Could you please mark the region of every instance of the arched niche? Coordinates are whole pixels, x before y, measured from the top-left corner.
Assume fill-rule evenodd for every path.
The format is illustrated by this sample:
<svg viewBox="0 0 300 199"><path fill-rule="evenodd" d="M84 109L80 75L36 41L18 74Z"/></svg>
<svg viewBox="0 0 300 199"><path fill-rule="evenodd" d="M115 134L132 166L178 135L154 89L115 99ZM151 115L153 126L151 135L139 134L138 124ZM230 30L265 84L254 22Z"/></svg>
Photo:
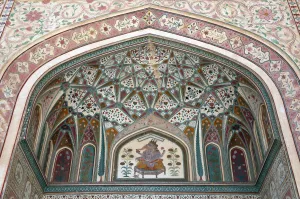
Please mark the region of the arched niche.
<svg viewBox="0 0 300 199"><path fill-rule="evenodd" d="M169 32L177 34L172 38L175 40L181 40L197 46L201 46L205 48L209 47L210 51L216 52L244 64L247 68L252 68L256 71L259 76L263 77L264 81L271 90L271 93L275 100L275 104L278 116L280 114L279 120L281 125L284 129L284 134L285 142L289 144L288 150L294 173L296 179L300 179L298 176L297 178L299 172L295 172L299 169L299 160L296 149L295 145L292 139L292 131L295 131L289 125L286 114L294 113L283 108L290 106L290 101L287 100L284 95L280 96L280 92L281 92L279 88L281 83L275 80L279 77L275 75L274 77L266 75L265 71L261 71L256 69L253 63L249 63L249 60L242 60L244 55L239 56L239 53L241 54L245 53L243 51L239 52L234 50L224 50L223 44L217 44L217 41L208 37L199 37L199 35L190 33L190 37L197 39L192 41L188 37L180 38L179 34L183 34L181 29L172 28L167 31L159 33L158 36L164 36L168 37ZM21 120L20 113L23 109L25 105L26 98L20 97L21 96L29 96L29 89L24 89L28 91L21 91L17 90L15 93L19 96L18 100L16 104L17 109L12 109L11 112L15 111L14 112L11 123L10 123L3 151L4 156L1 156L1 168L3 168L0 172L1 176L5 176L8 168L10 157L12 153L18 130L19 126L14 124L19 124ZM28 82L30 87L24 86L31 89L33 85L40 76L44 72L51 67L55 67L58 63L67 59L82 52L75 53L71 51L69 55L62 59L54 59L54 63L50 63L55 56L49 56L45 59L36 61L40 64L35 67L30 67L30 70L35 71L35 69L46 63L48 64L47 68L41 72L37 75L33 75L36 79L32 81L32 79L26 82L26 85ZM263 51L271 49L270 54L275 53L272 51L277 50L285 58L279 56L278 58L280 61L285 59L290 64L296 68L285 54L280 51L273 46L269 43L262 48L257 43L253 38L259 39L259 43L264 43L266 41L250 33L245 33L244 30L242 35L248 37L244 39L251 45L257 47L257 49L263 49ZM49 43L49 39L41 38L39 43L37 42L31 45L36 45L31 49L25 49L15 56L16 57L22 54L31 53L35 52L36 49L43 48ZM225 27L229 28L226 31L236 30L238 32L242 32L242 31L238 29L228 25L218 22L214 21L210 21L210 23L214 24L216 28L215 31L224 31L226 30L221 27ZM259 65L259 59L254 55L246 55L245 57L250 57L257 66L262 66L262 61ZM14 64L10 62L7 65L13 66L20 61L24 61L28 58L24 55L15 60ZM75 28L69 31L73 34L74 33L77 34L83 30L87 30L85 26L80 26L80 31L76 32ZM207 20L200 17L193 17L199 21L203 20L205 24ZM147 34L151 33L152 34L156 32L152 29L153 30L145 30ZM93 49L89 46L84 46L85 51ZM2 187L5 181L5 177L3 177L0 182ZM71 49L66 49L66 51L57 50L57 52L62 53L67 52ZM115 34L113 39L112 43L118 41ZM121 32L123 39L127 39L125 34ZM123 29L130 32L137 30L133 28L129 30ZM62 34L57 34L52 38L58 37L62 36ZM207 43L201 44L198 40L202 40ZM23 85L23 80L17 87L22 88L20 85ZM138 30L143 30L144 27L138 27ZM180 17L184 17L184 13L180 13ZM290 121L296 117L296 114L294 114ZM130 36L133 37L137 36L139 34L134 34ZM100 46L110 44L109 43L100 44ZM297 180L297 184L299 187L300 182ZM99 38L103 39L103 33ZM78 46L83 44L80 42L78 42ZM215 46L210 45L210 43L214 43ZM99 45L94 46L94 48L98 48ZM6 122L11 118L8 116ZM33 73L28 73L28 78L29 76ZM295 142L299 142L295 137ZM94 39L91 36L90 40ZM7 73L7 76L12 74ZM175 10L171 12L176 13ZM87 23L89 27L91 24ZM190 26L183 26L187 28ZM167 27L160 27L161 29ZM206 41L203 39L209 40L211 41ZM288 103L284 105L283 102ZM143 16L142 14L137 16ZM175 32L180 30L181 32ZM287 68L290 68L289 64ZM4 83L3 86L7 86ZM275 85L278 85L277 89ZM20 98L23 98L20 102ZM233 35L237 34L235 32ZM49 37L46 38L53 39ZM7 68L6 66L2 68ZM296 89L299 87L297 85ZM277 53L274 54L277 56ZM122 15L119 17L123 17ZM97 23L99 22L95 20ZM226 48L230 46L228 45ZM296 133L293 135L297 135ZM217 49L221 51L216 50ZM299 71L298 74L299 77Z"/></svg>
<svg viewBox="0 0 300 199"><path fill-rule="evenodd" d="M193 157L195 156L190 156ZM172 133L173 133L173 132L172 131ZM188 147L187 146L187 148L188 148ZM110 158L109 157L109 159L110 159ZM192 166L192 168L193 168L193 167Z"/></svg>
<svg viewBox="0 0 300 199"><path fill-rule="evenodd" d="M120 181L124 180L141 181L145 182L154 180L159 181L191 181L194 167L191 167L191 154L187 143L172 133L153 127L147 127L142 129L135 131L116 142L112 149L111 154L110 164L109 181ZM150 154L149 153L149 148L153 147L155 152Z"/></svg>

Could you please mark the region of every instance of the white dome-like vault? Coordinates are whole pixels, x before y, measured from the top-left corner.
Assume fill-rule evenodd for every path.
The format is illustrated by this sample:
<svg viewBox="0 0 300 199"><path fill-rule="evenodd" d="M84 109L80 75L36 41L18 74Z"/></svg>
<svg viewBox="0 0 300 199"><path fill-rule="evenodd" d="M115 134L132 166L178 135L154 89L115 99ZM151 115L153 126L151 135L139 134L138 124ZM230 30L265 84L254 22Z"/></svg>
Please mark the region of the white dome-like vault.
<svg viewBox="0 0 300 199"><path fill-rule="evenodd" d="M40 80L32 94L24 121L21 144L40 182L46 191L65 192L74 191L79 188L83 191L111 191L119 189L131 191L181 191L226 191L253 192L258 191L280 146L278 131L270 99L264 86L256 76L236 63L205 51L171 41L153 37L143 37L91 52L59 66L49 72ZM135 186L127 186L126 182L146 185L139 188Z"/></svg>

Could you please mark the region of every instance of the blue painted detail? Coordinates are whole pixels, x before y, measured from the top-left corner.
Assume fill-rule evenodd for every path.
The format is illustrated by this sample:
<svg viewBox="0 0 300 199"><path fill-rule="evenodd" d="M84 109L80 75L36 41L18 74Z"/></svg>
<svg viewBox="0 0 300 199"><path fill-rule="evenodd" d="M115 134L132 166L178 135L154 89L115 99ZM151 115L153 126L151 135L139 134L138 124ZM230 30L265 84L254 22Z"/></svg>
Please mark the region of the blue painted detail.
<svg viewBox="0 0 300 199"><path fill-rule="evenodd" d="M201 157L201 152L199 140L200 129L198 127L199 119L197 123L196 134L196 140L195 144L196 150L196 157L197 163L196 161L197 167L197 171L198 175L202 177L203 175L203 171Z"/></svg>
<svg viewBox="0 0 300 199"><path fill-rule="evenodd" d="M104 142L105 136L104 137L105 132L105 129L103 121L101 125L102 126L101 129L102 127L101 140L101 147L100 145L101 151L99 163L99 167L98 174L99 176L103 176L105 172L105 140Z"/></svg>

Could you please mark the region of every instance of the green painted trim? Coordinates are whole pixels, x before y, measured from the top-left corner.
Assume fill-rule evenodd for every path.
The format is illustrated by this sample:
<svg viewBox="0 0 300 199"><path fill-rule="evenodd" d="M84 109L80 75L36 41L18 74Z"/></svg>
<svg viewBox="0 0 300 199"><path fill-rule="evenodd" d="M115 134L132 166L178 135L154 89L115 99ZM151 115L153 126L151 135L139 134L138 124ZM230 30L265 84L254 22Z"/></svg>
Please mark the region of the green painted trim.
<svg viewBox="0 0 300 199"><path fill-rule="evenodd" d="M157 186L147 185L133 186L110 184L106 183L97 185L93 184L89 185L51 185L47 186L47 184L28 145L26 140L22 140L20 143L29 162L39 182L46 193L59 192L225 192L258 193L269 170L281 146L281 142L274 112L272 108L272 104L267 91L261 82L253 73L234 62L219 56L194 47L163 39L150 36L147 36L127 41L88 53L58 66L49 72L39 81L34 89L28 102L26 114L24 118L21 135L23 136L26 134L30 116L31 110L39 93L49 80L63 71L80 64L102 56L105 54L110 53L146 43L150 40L154 43L176 49L186 51L227 66L235 69L247 76L251 80L256 83L262 95L266 101L267 108L270 115L270 120L273 127L274 136L275 138L269 154L263 166L258 179L255 185L243 184L245 185L227 185L213 184L213 183L204 185L191 182L189 184L175 185L161 185Z"/></svg>
<svg viewBox="0 0 300 199"><path fill-rule="evenodd" d="M42 189L43 189L48 186L42 174L35 158L34 157L32 152L26 140L22 139L24 140L19 141L21 142L19 143L33 171Z"/></svg>

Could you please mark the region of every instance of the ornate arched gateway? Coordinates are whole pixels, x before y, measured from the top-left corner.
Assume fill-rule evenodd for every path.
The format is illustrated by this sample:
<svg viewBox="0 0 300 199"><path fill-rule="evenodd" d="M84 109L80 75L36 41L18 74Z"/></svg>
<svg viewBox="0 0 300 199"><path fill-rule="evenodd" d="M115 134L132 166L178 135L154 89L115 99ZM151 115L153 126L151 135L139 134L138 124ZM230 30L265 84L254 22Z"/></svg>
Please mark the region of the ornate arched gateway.
<svg viewBox="0 0 300 199"><path fill-rule="evenodd" d="M275 51L257 40L233 30L195 18L191 18L156 9L150 8L137 10L132 13L96 21L52 36L29 49L14 60L3 74L1 88L4 102L8 107L15 103L14 112L7 111L7 119L10 123L1 158L2 184L7 181L3 194L8 198L39 198L43 194L47 198L55 198L62 194L91 197L97 195L131 193L130 198L149 193L178 195L191 194L195 197L204 197L208 194L217 195L224 193L241 197L297 198L299 161L292 135L297 129L298 78L288 62ZM23 197L15 193L14 189L24 184ZM4 175L10 165L10 175ZM15 154L9 162L14 148Z"/></svg>

